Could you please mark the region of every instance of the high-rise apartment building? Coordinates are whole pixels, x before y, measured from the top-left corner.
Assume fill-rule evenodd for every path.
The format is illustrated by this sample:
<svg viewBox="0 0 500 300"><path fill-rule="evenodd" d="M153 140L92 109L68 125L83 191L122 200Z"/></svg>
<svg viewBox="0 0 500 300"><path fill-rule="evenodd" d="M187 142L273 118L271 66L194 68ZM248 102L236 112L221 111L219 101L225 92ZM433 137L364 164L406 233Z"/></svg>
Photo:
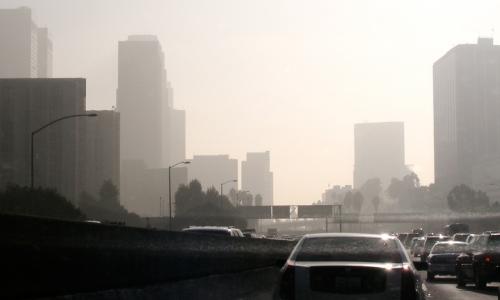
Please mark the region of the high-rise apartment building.
<svg viewBox="0 0 500 300"><path fill-rule="evenodd" d="M25 7L14 9L0 9L0 78L46 78L52 76L52 44L46 28L38 28L32 19L32 14L30 9Z"/></svg>
<svg viewBox="0 0 500 300"><path fill-rule="evenodd" d="M247 153L246 161L241 162L241 167L242 189L250 191L251 194L256 195L262 195L262 205L273 205L273 174L270 170L270 151L265 152Z"/></svg>
<svg viewBox="0 0 500 300"><path fill-rule="evenodd" d="M433 70L434 96L434 143L435 181L437 185L447 192L457 184L466 184L486 191L491 198L500 199L500 130L500 50L500 46L493 44L493 38L479 38L477 44L463 44L455 46L442 57L434 63Z"/></svg>
<svg viewBox="0 0 500 300"><path fill-rule="evenodd" d="M404 129L404 122L383 122L381 123L362 123L354 125L355 149L354 182L354 188L358 189L368 180L376 178L380 179L383 187L385 188L389 185L392 178L396 178L400 179L409 172L405 164Z"/></svg>
<svg viewBox="0 0 500 300"><path fill-rule="evenodd" d="M0 189L9 183L30 186L30 147L31 133L42 126L60 117L76 114L85 114L86 79L0 79ZM81 118L72 118L54 124L35 135L34 140L34 185L55 189L73 203L77 203L83 185L85 164L83 152L85 148L82 143L84 139L86 120Z"/></svg>
<svg viewBox="0 0 500 300"><path fill-rule="evenodd" d="M164 55L159 42L155 36L143 35L129 36L128 40L119 42L118 57L118 74L117 107L120 114L121 139L121 160L144 160L148 168L159 168L163 166L163 129L164 125L165 85Z"/></svg>
<svg viewBox="0 0 500 300"><path fill-rule="evenodd" d="M236 159L232 159L227 155L195 155L188 166L188 177L190 181L197 179L201 184L204 190L213 187L219 190L221 183L238 179L238 162ZM229 182L223 186L223 192L226 196L232 188L237 190L238 186L238 182Z"/></svg>
<svg viewBox="0 0 500 300"><path fill-rule="evenodd" d="M110 180L118 189L120 185L120 144L119 140L120 136L120 116L118 112L113 110L87 111L90 114L96 113L98 117L86 119L85 138L84 149L85 147L85 163L86 161L85 171L84 190L95 197L98 197L100 189L105 180Z"/></svg>

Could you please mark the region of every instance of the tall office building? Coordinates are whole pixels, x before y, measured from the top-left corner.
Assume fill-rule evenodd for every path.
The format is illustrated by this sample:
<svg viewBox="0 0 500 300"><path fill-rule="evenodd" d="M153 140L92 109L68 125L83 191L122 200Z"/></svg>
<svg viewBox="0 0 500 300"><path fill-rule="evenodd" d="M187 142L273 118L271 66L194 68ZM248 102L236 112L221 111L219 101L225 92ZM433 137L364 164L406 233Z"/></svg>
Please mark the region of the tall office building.
<svg viewBox="0 0 500 300"><path fill-rule="evenodd" d="M380 179L383 187L385 188L389 185L392 178L402 178L409 172L405 164L404 127L404 122L384 122L382 123L367 123L355 124L354 128L355 146L354 188L358 189L368 180L375 178Z"/></svg>
<svg viewBox="0 0 500 300"><path fill-rule="evenodd" d="M119 113L113 110L101 110L97 111L89 111L86 113L95 113L98 117L86 119L85 142L84 146L85 150L85 158L86 166L85 171L84 190L93 196L98 197L100 189L105 180L110 180L118 189L120 186L120 145L119 141L120 133L120 122Z"/></svg>
<svg viewBox="0 0 500 300"><path fill-rule="evenodd" d="M46 78L52 76L52 44L46 28L38 28L32 19L31 9L24 7L14 9L0 9L0 78Z"/></svg>
<svg viewBox="0 0 500 300"><path fill-rule="evenodd" d="M434 139L435 181L437 185L447 192L454 186L460 184L466 184L486 191L491 198L499 199L500 183L500 106L500 46L493 44L493 38L479 38L477 44L464 44L458 45L450 50L442 57L434 63L433 69L434 95Z"/></svg>
<svg viewBox="0 0 500 300"><path fill-rule="evenodd" d="M69 115L85 113L86 84L84 79L0 79L0 189L9 183L30 186L30 145L31 133L45 124L58 118ZM77 203L83 185L85 164L83 152L84 148L82 144L85 130L85 120L81 118L73 118L56 123L35 135L34 142L34 182L35 186L54 188L71 201Z"/></svg>
<svg viewBox="0 0 500 300"><path fill-rule="evenodd" d="M190 182L195 179L199 180L204 190L214 186L218 191L220 188L220 183L238 179L238 162L236 159L232 159L227 155L195 155L188 166L188 177ZM231 182L224 185L223 192L226 196L232 188L237 190L238 186L238 182Z"/></svg>
<svg viewBox="0 0 500 300"><path fill-rule="evenodd" d="M118 74L117 107L120 114L121 130L120 145L121 143L121 160L144 160L148 168L159 168L163 166L163 137L165 94L165 79L164 56L159 42L155 36L145 35L129 36L128 40L119 42L118 57Z"/></svg>
<svg viewBox="0 0 500 300"><path fill-rule="evenodd" d="M185 110L174 109L173 89L170 83L167 80L165 87L165 91L166 101L163 103L167 103L164 114L165 116L163 123L164 123L164 145L163 143L165 167L175 164L186 159L186 115Z"/></svg>
<svg viewBox="0 0 500 300"><path fill-rule="evenodd" d="M270 151L258 153L247 153L246 161L241 162L241 167L242 189L250 191L254 196L258 194L262 195L262 205L273 205L273 174L270 170Z"/></svg>

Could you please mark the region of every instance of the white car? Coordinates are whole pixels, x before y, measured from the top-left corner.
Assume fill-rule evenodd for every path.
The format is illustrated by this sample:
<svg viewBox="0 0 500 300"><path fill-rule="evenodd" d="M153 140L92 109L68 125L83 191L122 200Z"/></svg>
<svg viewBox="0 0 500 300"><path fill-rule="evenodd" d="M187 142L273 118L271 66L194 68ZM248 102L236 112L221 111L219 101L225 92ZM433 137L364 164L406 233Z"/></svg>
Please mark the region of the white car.
<svg viewBox="0 0 500 300"><path fill-rule="evenodd" d="M398 299L413 300L426 298L425 288L417 271L401 243L396 237L387 235L341 233L307 234L297 244L281 271L280 283L275 292L275 299Z"/></svg>

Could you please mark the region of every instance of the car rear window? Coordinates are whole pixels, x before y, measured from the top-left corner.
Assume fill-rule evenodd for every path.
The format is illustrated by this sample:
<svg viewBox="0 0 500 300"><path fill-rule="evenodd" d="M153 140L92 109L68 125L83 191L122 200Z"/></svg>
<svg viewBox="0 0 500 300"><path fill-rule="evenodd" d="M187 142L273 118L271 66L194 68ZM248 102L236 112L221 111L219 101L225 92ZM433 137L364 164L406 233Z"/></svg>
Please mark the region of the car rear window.
<svg viewBox="0 0 500 300"><path fill-rule="evenodd" d="M343 261L366 262L393 263L401 263L403 259L400 251L394 239L389 239L362 237L320 237L318 238L308 238L304 239L302 244L294 256L295 261Z"/></svg>
<svg viewBox="0 0 500 300"><path fill-rule="evenodd" d="M454 253L460 253L464 251L465 249L466 244L436 244L432 249L431 253L434 254Z"/></svg>
<svg viewBox="0 0 500 300"><path fill-rule="evenodd" d="M228 231L224 230L214 230L194 229L190 230L185 230L185 232L189 232L203 234L216 235L220 235L229 236L232 234Z"/></svg>

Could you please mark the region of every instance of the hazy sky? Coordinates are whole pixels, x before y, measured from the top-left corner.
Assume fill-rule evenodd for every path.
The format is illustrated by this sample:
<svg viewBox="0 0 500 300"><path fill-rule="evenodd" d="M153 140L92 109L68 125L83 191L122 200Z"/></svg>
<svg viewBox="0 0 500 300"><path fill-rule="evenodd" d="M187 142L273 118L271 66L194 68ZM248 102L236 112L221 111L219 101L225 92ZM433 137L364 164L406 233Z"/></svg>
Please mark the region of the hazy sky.
<svg viewBox="0 0 500 300"><path fill-rule="evenodd" d="M158 1L148 0L1 0L0 8L31 6L36 24L48 27L54 46L54 77L87 77L87 106L91 109L105 109L115 105L117 80L117 42L132 34L154 34L158 36L166 56L167 75L174 88L176 106L187 110L187 155L227 153L241 161L247 152L270 150L275 180L275 203L309 204L319 199L329 184L352 184L353 162L353 124L357 122L404 121L406 137L406 160L426 184L433 180L432 63L451 48L459 43L475 43L478 36L497 36L492 29L500 30L500 1L414 0L377 1L247 0L198 0Z"/></svg>

